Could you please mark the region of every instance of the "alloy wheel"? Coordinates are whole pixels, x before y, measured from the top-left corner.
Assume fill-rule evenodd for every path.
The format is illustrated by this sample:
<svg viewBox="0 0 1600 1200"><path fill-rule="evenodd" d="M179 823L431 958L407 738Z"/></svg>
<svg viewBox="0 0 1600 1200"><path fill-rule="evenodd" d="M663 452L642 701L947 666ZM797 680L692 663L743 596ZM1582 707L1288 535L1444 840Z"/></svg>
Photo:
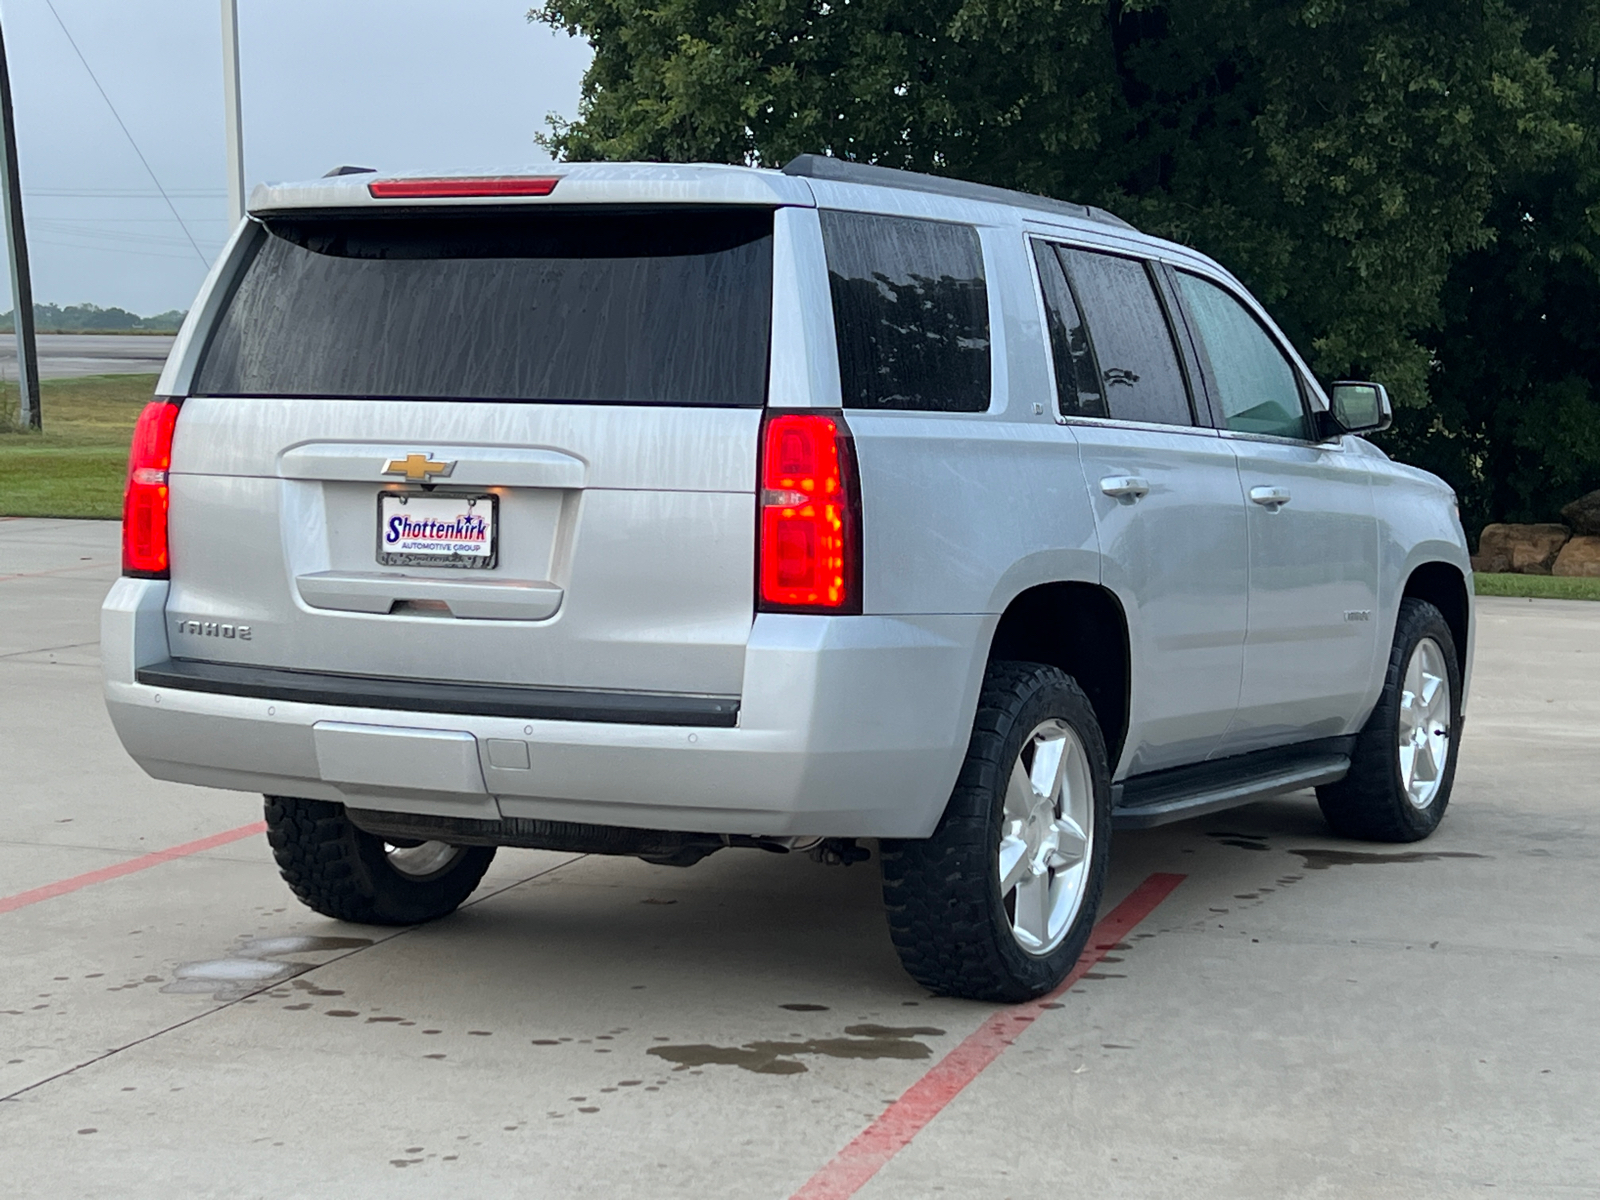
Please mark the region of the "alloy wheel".
<svg viewBox="0 0 1600 1200"><path fill-rule="evenodd" d="M1403 677L1398 719L1398 763L1402 785L1411 804L1419 810L1427 809L1437 797L1444 775L1450 749L1452 706L1449 679L1443 650L1433 638L1422 638L1413 649Z"/></svg>
<svg viewBox="0 0 1600 1200"><path fill-rule="evenodd" d="M1016 943L1029 955L1045 956L1058 947L1076 920L1088 884L1091 840L1093 836L1093 785L1086 752L1077 734L1062 720L1042 722L1025 740L1008 779L997 854L1001 895Z"/></svg>

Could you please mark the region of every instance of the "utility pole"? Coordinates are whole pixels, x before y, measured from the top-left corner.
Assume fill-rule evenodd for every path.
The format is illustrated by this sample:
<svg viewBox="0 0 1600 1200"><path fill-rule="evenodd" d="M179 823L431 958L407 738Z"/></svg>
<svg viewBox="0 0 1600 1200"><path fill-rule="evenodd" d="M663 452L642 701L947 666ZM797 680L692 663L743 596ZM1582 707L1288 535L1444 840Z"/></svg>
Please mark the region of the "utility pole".
<svg viewBox="0 0 1600 1200"><path fill-rule="evenodd" d="M0 209L3 213L9 256L10 278L13 301L20 398L20 424L35 431L42 427L32 293L27 253L11 92L3 35L0 30L0 124L3 128L3 166L0 170Z"/></svg>
<svg viewBox="0 0 1600 1200"><path fill-rule="evenodd" d="M236 227L245 215L245 182L243 158L237 0L221 0L222 40L229 212L230 223Z"/></svg>

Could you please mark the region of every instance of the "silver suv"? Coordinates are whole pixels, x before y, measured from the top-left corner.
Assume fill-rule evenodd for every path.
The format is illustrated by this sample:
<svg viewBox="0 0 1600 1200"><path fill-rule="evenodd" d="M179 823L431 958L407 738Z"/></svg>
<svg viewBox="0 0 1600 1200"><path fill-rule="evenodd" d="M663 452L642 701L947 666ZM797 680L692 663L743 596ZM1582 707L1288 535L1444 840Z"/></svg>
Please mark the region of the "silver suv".
<svg viewBox="0 0 1600 1200"><path fill-rule="evenodd" d="M1332 827L1353 837L1404 842L1432 832L1449 797L1473 639L1471 569L1450 489L1353 436L1388 423L1382 387L1342 382L1325 392L1261 307L1217 264L1097 210L976 185L805 156L779 171L708 165L564 164L535 175L395 177L347 172L308 184L263 187L192 310L134 438L125 510L125 571L103 607L107 705L124 746L156 778L265 793L271 847L293 892L319 913L361 923L415 923L448 914L472 892L498 845L616 854L682 867L729 845L855 861L877 840L891 935L911 976L943 994L1013 1001L1052 989L1082 951L1101 896L1113 828L1145 828L1312 786Z"/></svg>

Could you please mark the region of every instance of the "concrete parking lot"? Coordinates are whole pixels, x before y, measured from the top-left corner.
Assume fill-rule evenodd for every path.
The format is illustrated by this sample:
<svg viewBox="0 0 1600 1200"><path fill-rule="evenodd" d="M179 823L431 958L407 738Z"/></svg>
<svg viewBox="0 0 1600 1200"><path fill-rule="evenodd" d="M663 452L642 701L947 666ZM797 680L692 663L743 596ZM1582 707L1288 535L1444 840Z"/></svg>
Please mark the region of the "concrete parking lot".
<svg viewBox="0 0 1600 1200"><path fill-rule="evenodd" d="M1012 1030L993 1007L929 997L900 972L882 923L875 862L842 869L750 851L726 851L687 871L622 860L503 850L475 898L453 918L409 931L337 925L300 908L280 882L259 832L260 798L153 782L123 756L98 697L97 605L117 569L117 528L105 523L0 519L0 898L0 996L0 1188L7 1197L335 1196L810 1197L1567 1197L1600 1193L1600 604L1481 600L1477 672L1452 810L1435 838L1411 847L1360 845L1331 840L1308 793L1117 840L1108 910L1157 874L1183 879L1070 990Z"/></svg>

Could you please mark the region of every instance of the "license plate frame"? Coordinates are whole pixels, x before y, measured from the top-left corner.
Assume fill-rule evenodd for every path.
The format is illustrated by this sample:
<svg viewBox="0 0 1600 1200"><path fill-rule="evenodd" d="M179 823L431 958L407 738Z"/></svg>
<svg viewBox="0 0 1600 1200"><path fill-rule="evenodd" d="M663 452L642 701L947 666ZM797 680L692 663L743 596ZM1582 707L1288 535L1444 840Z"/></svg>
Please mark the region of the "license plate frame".
<svg viewBox="0 0 1600 1200"><path fill-rule="evenodd" d="M433 491L384 489L377 494L376 559L381 566L487 570L497 566L500 525L497 494L483 491ZM447 539L421 537L397 540L395 547L410 544L408 549L386 548L386 531L392 518L407 515L403 511L419 500L424 517L444 521L454 515L487 516L487 553L463 552L469 541L460 539L451 543L456 549L442 548ZM428 542L440 545L438 550L417 549L418 544Z"/></svg>

